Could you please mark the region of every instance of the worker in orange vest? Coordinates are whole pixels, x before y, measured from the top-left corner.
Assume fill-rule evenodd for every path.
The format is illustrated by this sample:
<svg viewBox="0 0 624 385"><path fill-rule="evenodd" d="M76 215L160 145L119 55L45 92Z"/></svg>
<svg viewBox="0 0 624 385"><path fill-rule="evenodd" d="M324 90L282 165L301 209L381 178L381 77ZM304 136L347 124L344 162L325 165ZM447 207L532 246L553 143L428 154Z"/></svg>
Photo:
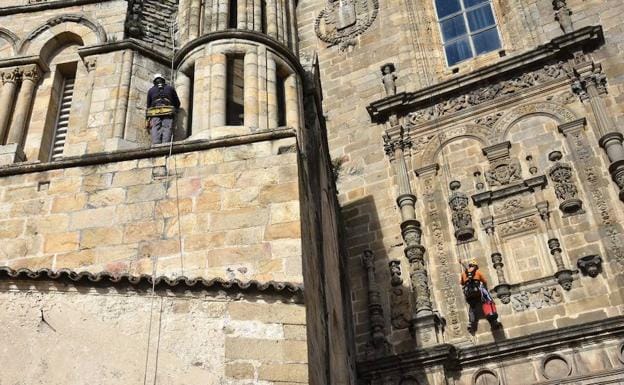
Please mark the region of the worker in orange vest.
<svg viewBox="0 0 624 385"><path fill-rule="evenodd" d="M475 333L478 323L477 310L483 308L485 315L493 329L499 328L500 324L497 320L498 316L496 312L494 303L487 289L487 280L484 274L478 269L478 265L476 259L472 259L462 273L460 281L467 302L469 306L469 323L467 328L470 333ZM485 311L486 307L489 310Z"/></svg>

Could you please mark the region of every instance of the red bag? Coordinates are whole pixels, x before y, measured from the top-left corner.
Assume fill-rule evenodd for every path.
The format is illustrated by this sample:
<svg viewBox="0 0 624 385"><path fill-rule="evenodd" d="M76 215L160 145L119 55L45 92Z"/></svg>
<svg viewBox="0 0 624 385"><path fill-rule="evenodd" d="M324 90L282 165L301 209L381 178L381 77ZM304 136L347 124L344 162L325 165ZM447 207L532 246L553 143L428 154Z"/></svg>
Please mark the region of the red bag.
<svg viewBox="0 0 624 385"><path fill-rule="evenodd" d="M482 309L485 316L488 320L489 321L493 321L497 319L498 317L495 304L493 301L487 301L482 304Z"/></svg>

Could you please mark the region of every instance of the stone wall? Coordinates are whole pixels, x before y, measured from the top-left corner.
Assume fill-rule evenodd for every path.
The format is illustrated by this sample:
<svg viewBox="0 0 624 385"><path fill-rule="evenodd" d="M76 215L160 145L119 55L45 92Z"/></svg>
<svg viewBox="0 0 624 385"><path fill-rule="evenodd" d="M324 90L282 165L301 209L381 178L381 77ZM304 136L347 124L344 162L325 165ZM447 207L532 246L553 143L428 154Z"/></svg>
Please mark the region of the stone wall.
<svg viewBox="0 0 624 385"><path fill-rule="evenodd" d="M146 158L142 151L136 151L136 159L108 162L91 166L66 165L54 170L7 176L0 178L2 207L1 232L1 264L14 267L86 270L94 272L107 271L118 273L151 274L156 258L158 274L250 279L302 282L297 157L295 153L282 151L295 145L295 139L267 140L261 141L250 139L237 145L176 154L166 161L164 154Z"/></svg>
<svg viewBox="0 0 624 385"><path fill-rule="evenodd" d="M208 289L204 291L191 287L182 292L179 288L159 289L152 296L151 287L115 286L103 281L96 287L51 281L7 280L0 282L0 304L4 310L0 318L3 325L0 335L7 344L21 349L2 349L0 354L3 364L2 384L13 385L25 383L66 384L96 383L107 384L155 382L185 385L198 384L308 384L307 371L305 309L296 296L266 293L249 293Z"/></svg>
<svg viewBox="0 0 624 385"><path fill-rule="evenodd" d="M475 256L491 282L491 288L499 284L498 275L491 258L492 248L501 248L507 282L520 285L508 305L497 300L506 339L621 314L622 269L612 249L623 246L620 225L605 225L602 207L608 207L608 221L620 224L623 213L616 183L610 182L609 160L597 142L602 133L591 105L575 96L566 73L559 73L560 79L504 101L504 95L478 108L449 106L449 112L422 120L406 113L432 105L463 96L506 78L502 71L489 77L482 74L506 61L511 61L563 35L550 1L492 1L502 38L502 50L484 55L450 68L446 67L432 0L416 6L404 1L358 2L358 23L349 29L351 36L335 30L337 9L323 2L301 1L298 10L301 55L318 53L324 96L330 153L338 175L337 186L344 219L358 359L368 359L374 334L381 326L389 344L389 352L410 352L416 344L407 327L414 311L414 282L428 281L433 305L448 322L437 342L448 341L486 343L502 337L490 331L483 320L475 340L466 332L467 308L459 287L460 262ZM601 63L608 83L608 94L602 97L615 128L621 132L623 109L620 101L622 88L621 48L622 30L614 23L624 9L619 1L589 2L568 0L575 30L601 24L605 42L587 50L592 61ZM522 180L545 174L548 184L539 199L528 193L494 203L491 213L474 205L472 197L477 193L474 172L485 173L491 165L482 149L506 140L512 142L510 157L521 162ZM578 270L570 292L559 287L555 301L534 286L518 284L551 277L558 269L548 241L554 234L561 244L563 262L568 269L577 270L577 260L590 254L610 255L601 275L593 280ZM396 198L408 191L417 197L415 216L421 224L427 274L425 278L408 263ZM555 149L563 153L562 162L573 164L573 178L584 206L584 214L569 216L560 211L555 182L547 175L555 163L547 158ZM389 115L371 123L370 104L386 98L379 68L388 61L396 65L398 96L387 103L401 103L401 92L414 93L414 107L396 108L398 121L388 121ZM452 211L449 207L450 181L461 181L461 192L467 195L475 233L475 242L457 243ZM371 304L370 283L360 258L367 248L375 255L374 277L381 299L383 321L379 321L377 303ZM384 134L406 139L405 156L406 178L394 164L395 142L387 141L384 155ZM481 220L491 215L497 218L494 247ZM551 234L535 206L541 200L549 202ZM565 123L584 118L581 139L567 131ZM390 262L400 261L401 284L393 286ZM523 220L511 212L525 212L529 207L534 219ZM518 66L518 73L536 71L540 68ZM421 168L435 164L440 168L429 173ZM456 88L444 94L444 84L456 84ZM493 130L504 130L504 134L492 139ZM560 60L572 59L572 47ZM563 119L555 111L568 111ZM322 38L339 37L329 43ZM606 233L617 233L611 241Z"/></svg>

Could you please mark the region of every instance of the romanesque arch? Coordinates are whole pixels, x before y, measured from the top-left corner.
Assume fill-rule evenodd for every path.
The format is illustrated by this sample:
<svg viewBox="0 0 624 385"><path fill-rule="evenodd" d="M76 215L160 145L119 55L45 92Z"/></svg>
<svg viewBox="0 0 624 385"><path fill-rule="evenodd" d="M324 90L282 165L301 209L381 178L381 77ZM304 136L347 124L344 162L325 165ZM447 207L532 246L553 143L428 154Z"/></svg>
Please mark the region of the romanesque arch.
<svg viewBox="0 0 624 385"><path fill-rule="evenodd" d="M17 46L19 39L15 34L6 28L0 27L0 58L5 58L14 56L17 52ZM1 44L3 39L6 43L6 45Z"/></svg>
<svg viewBox="0 0 624 385"><path fill-rule="evenodd" d="M104 30L100 25L84 15L72 14L51 18L45 23L28 34L21 44L18 50L19 54L26 55L40 55L44 46L49 46L49 42L54 39L61 39L72 36L77 36L83 45L87 46L106 42L107 38ZM58 45L63 45L61 40Z"/></svg>

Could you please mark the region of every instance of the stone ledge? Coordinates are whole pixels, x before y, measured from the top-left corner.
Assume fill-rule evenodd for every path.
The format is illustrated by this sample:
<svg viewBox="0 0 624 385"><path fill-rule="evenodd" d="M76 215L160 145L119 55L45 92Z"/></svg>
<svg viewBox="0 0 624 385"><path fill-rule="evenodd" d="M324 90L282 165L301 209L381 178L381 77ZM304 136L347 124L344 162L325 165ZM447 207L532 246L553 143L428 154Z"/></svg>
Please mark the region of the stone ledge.
<svg viewBox="0 0 624 385"><path fill-rule="evenodd" d="M362 378L370 378L383 374L396 374L397 370L404 372L437 365L453 370L466 365L474 366L493 361L498 362L504 359L509 359L517 357L524 357L536 351L549 351L560 350L567 345L577 345L585 341L595 342L624 335L624 316L618 316L597 321L545 331L511 339L502 339L498 341L482 345L466 347L459 347L449 344L438 345L430 348L418 349L405 353L385 357L375 360L357 362L358 375Z"/></svg>
<svg viewBox="0 0 624 385"><path fill-rule="evenodd" d="M43 163L39 162L27 163L17 163L0 167L0 177L33 173L52 170L95 165L164 156L169 155L170 147L168 144L155 147L134 149L104 153L99 153L67 158L58 161ZM171 155L180 154L216 148L228 147L286 138L296 138L295 130L285 129L267 131L241 136L231 137L213 140L183 141L175 143L171 147Z"/></svg>
<svg viewBox="0 0 624 385"><path fill-rule="evenodd" d="M132 38L114 42L106 42L101 44L84 47L78 49L78 54L83 58L90 56L102 54L129 49L139 53L146 57L155 61L162 65L171 66L171 58L170 54L158 50L160 47L135 39Z"/></svg>
<svg viewBox="0 0 624 385"><path fill-rule="evenodd" d="M0 8L0 16L43 11L48 10L69 7L88 4L106 2L107 0L57 0L53 1L29 4Z"/></svg>
<svg viewBox="0 0 624 385"><path fill-rule="evenodd" d="M536 68L555 59L568 59L570 50L579 49L589 49L601 45L604 41L602 26L589 26L556 38L547 43L532 50L503 60L497 63L414 92L402 92L373 102L366 107L372 121L376 123L383 123L393 114L399 114L423 108L443 99L464 89L499 80L526 68Z"/></svg>

